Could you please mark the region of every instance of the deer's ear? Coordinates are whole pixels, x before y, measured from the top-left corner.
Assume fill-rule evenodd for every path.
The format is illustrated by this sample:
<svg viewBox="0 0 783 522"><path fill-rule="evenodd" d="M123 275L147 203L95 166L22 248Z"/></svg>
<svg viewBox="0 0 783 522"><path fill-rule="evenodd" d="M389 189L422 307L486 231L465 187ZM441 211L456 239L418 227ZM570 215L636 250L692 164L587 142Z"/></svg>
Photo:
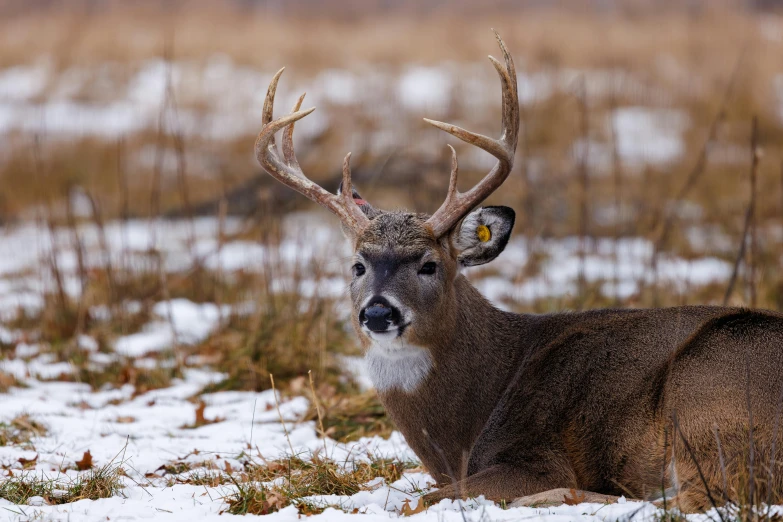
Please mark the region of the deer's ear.
<svg viewBox="0 0 783 522"><path fill-rule="evenodd" d="M488 207L481 207L473 211L464 218L459 226L455 228L453 242L458 250L458 261L461 266L474 266L484 264L493 260L503 251L507 244L515 221L515 213L513 209L503 206L490 206Z"/></svg>
<svg viewBox="0 0 783 522"><path fill-rule="evenodd" d="M374 207L361 197L361 196L352 186L352 194L355 202L369 219L373 219L382 213L382 211ZM342 230L344 235L350 240L355 239L354 232L350 230L345 226L343 224ZM338 188L337 193L339 196L342 192L342 181Z"/></svg>
<svg viewBox="0 0 783 522"><path fill-rule="evenodd" d="M372 219L378 216L382 212L371 205L365 200L359 194L353 186L352 191L353 198L356 203L361 209L368 218ZM339 196L342 192L342 181L338 188L337 193Z"/></svg>

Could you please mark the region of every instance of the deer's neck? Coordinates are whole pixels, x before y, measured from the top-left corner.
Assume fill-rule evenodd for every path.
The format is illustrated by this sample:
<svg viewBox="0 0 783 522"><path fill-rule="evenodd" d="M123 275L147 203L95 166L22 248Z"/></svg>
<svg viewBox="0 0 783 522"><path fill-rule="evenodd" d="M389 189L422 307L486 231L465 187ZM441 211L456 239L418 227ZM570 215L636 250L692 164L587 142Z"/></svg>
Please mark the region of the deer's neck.
<svg viewBox="0 0 783 522"><path fill-rule="evenodd" d="M450 316L443 319L446 332L435 345L423 347L407 346L399 361L390 362L390 358L374 358L371 347L367 361L385 407L414 450L439 480L461 468L463 453L468 452L512 376L517 362L526 355L524 334L529 317L504 312L494 308L463 276L458 276L455 286L456 307ZM406 386L388 386L389 381L377 380L383 373L384 362L387 371L406 372Z"/></svg>

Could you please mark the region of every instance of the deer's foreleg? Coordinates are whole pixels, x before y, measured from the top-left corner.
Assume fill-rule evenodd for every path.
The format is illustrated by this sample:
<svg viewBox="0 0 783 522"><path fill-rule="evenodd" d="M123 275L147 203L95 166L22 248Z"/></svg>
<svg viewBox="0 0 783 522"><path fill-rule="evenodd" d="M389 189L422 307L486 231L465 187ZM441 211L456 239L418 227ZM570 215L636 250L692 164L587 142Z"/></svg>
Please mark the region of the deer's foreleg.
<svg viewBox="0 0 783 522"><path fill-rule="evenodd" d="M508 465L494 465L466 478L443 487L436 491L423 496L426 503L434 503L447 498L468 498L482 495L493 501L510 503L519 498L536 493L555 489L575 484L575 480L566 469L554 470L550 473L541 474L537 473L533 474L525 470Z"/></svg>

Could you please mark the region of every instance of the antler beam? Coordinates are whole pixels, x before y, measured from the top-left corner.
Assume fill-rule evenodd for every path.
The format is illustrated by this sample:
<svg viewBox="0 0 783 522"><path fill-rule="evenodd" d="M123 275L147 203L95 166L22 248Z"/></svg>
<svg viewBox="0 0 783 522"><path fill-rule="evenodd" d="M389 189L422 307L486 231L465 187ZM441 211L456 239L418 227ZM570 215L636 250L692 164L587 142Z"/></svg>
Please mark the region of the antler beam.
<svg viewBox="0 0 783 522"><path fill-rule="evenodd" d="M456 137L465 142L476 146L492 154L498 161L489 173L476 185L464 194L457 190L458 171L456 153L452 147L452 168L447 196L443 204L427 221L435 236L440 237L446 233L468 213L502 185L512 170L519 132L519 106L516 74L513 61L498 33L494 31L505 62L505 66L490 55L489 59L499 74L502 88L502 129L500 139L493 139L486 136L468 131L457 126L424 118L426 122Z"/></svg>
<svg viewBox="0 0 783 522"><path fill-rule="evenodd" d="M315 108L300 110L305 95L300 96L291 113L272 121L275 94L279 80L285 68L279 70L271 80L264 103L262 122L262 128L255 142L255 150L257 159L261 165L271 176L315 202L323 206L338 216L346 227L350 229L357 235L367 226L369 220L353 199L351 186L350 153L345 157L343 167L343 189L340 194L332 194L305 176L296 157L293 142L294 123L313 112ZM280 129L285 129L282 143L283 159L280 158L275 141L275 135Z"/></svg>

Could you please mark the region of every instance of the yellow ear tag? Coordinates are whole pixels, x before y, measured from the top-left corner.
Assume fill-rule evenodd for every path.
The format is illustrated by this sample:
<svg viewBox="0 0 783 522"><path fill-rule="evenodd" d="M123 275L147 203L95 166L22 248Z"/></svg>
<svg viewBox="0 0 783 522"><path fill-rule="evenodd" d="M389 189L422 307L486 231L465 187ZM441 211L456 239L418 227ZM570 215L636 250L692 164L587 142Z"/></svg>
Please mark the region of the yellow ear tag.
<svg viewBox="0 0 783 522"><path fill-rule="evenodd" d="M491 233L489 228L485 225L481 225L477 227L476 231L478 239L482 242L488 242L491 238Z"/></svg>

